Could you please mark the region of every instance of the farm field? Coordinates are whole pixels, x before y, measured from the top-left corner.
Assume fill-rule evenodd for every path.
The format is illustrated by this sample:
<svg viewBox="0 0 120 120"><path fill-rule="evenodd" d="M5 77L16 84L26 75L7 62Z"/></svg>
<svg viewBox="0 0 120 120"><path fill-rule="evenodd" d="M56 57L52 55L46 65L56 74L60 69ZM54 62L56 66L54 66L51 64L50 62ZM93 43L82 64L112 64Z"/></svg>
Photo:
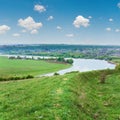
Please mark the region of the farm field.
<svg viewBox="0 0 120 120"><path fill-rule="evenodd" d="M9 59L6 57L0 57L0 75L1 77L5 77L18 76L31 75L36 76L34 75L39 75L52 72L55 72L61 69L64 69L70 67L70 65L68 64L63 64L51 63L40 60L36 61L38 60L19 60L15 59L13 60Z"/></svg>

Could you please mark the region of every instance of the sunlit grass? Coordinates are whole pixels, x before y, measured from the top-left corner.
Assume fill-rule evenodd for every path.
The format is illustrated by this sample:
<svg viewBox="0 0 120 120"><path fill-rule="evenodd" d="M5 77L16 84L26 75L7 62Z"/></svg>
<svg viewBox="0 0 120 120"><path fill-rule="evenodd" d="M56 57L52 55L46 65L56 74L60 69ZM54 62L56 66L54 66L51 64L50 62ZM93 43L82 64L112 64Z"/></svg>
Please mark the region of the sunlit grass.
<svg viewBox="0 0 120 120"><path fill-rule="evenodd" d="M64 69L70 67L70 65L68 64L63 64L51 63L43 61L37 60L20 60L12 59L14 60L9 59L6 57L0 57L0 77L15 76L33 75L37 75L53 72L55 72L61 69Z"/></svg>
<svg viewBox="0 0 120 120"><path fill-rule="evenodd" d="M46 77L40 78L35 78L32 80L17 81L5 82L1 82L0 85L0 120L35 120L39 119L48 120L95 120L93 119L100 120L115 120L120 119L120 106L119 102L120 98L120 74L113 71L112 74L108 74L106 77L106 80L104 84L100 84L99 77L102 71L93 71L95 72L77 73L71 73L61 76Z"/></svg>

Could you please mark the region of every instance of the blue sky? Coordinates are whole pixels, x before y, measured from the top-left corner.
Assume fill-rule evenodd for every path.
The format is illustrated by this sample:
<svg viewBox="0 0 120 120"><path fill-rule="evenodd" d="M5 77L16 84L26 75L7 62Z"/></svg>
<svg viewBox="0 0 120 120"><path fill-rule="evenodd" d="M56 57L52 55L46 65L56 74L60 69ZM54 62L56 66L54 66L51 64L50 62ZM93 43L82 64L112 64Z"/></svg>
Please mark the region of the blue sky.
<svg viewBox="0 0 120 120"><path fill-rule="evenodd" d="M120 45L120 0L11 0L13 1L7 0L0 0L0 44L82 44L109 45Z"/></svg>

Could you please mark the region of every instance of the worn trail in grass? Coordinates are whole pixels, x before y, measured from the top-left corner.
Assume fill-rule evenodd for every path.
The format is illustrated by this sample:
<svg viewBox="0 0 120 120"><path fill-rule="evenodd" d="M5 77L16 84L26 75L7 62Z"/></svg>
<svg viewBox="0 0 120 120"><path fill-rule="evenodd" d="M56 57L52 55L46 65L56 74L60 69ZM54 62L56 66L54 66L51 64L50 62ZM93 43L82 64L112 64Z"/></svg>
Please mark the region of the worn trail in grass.
<svg viewBox="0 0 120 120"><path fill-rule="evenodd" d="M75 111L73 112L70 110L69 110L72 105L73 104L71 99L70 98L72 97L69 90L69 85L70 79L72 79L74 75L72 74L62 77L64 76L49 77L51 78L46 77L39 79L30 80L14 82L0 83L0 120L36 120L41 118L43 119L47 119L51 120L58 119L62 119L71 118L72 116L71 112L72 113L76 112Z"/></svg>
<svg viewBox="0 0 120 120"><path fill-rule="evenodd" d="M120 119L120 106L119 102L120 98L120 73L118 72L114 72L114 70L112 74L107 75L105 84L100 84L99 81L99 77L102 72L98 71L93 71L95 72L79 73L70 73L63 76L58 76L38 78L29 81L29 80L22 81L2 82L0 84L0 120L36 120L40 119L47 120L115 120Z"/></svg>

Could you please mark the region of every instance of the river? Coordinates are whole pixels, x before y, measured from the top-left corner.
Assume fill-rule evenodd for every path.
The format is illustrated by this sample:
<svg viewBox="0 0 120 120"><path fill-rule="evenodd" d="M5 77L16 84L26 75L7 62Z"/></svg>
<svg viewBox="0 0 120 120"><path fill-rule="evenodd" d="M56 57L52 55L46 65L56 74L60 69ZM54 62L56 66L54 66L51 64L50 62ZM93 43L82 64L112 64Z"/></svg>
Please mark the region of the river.
<svg viewBox="0 0 120 120"><path fill-rule="evenodd" d="M62 70L58 71L57 73L61 75L65 75L63 74L74 71L84 72L89 71L96 70L111 69L115 69L115 64L108 63L107 61L103 60L89 59L73 59L74 62L73 63L72 67ZM52 76L55 74L53 73L48 73L50 74L39 75L42 76Z"/></svg>
<svg viewBox="0 0 120 120"><path fill-rule="evenodd" d="M97 70L112 69L116 69L115 68L116 65L108 62L104 60L89 59L73 59L73 63L71 67L66 69L57 71L58 74L63 75L66 73L74 71L84 72L88 71ZM32 56L30 56L22 55L24 56L20 55L0 55L1 56L8 56L6 57L15 56L13 57L19 56L24 58L25 56L29 58L32 58ZM49 73L47 74L39 75L36 77L48 76L52 76L55 74L53 73ZM35 60L36 59L39 57L39 58L43 58L43 57L44 56L33 56ZM51 58L51 57L45 57L44 58L46 59ZM53 59L54 58L56 57L52 57ZM65 59L70 59L68 58L67 58Z"/></svg>

